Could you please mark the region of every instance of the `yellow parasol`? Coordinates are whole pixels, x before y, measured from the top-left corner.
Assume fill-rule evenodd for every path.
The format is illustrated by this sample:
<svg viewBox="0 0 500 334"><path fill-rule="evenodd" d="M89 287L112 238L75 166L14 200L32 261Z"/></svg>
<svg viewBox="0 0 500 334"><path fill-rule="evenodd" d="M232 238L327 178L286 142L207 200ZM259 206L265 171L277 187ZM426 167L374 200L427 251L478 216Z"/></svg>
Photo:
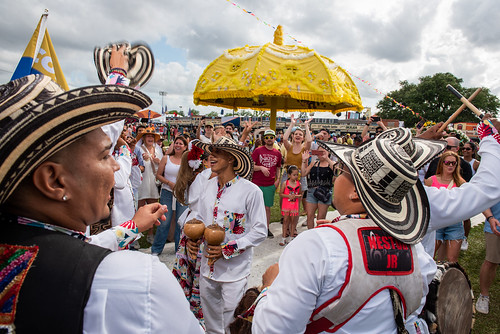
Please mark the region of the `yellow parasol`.
<svg viewBox="0 0 500 334"><path fill-rule="evenodd" d="M200 76L193 94L195 105L207 105L218 106L235 109L244 108L260 110L271 110L271 128L276 129L276 111L330 111L334 113L351 110L361 111L363 108L357 88L349 75L329 58L319 55L312 49L297 45L283 45L281 26L277 26L274 36L274 43L268 43L262 46L249 46L228 50L209 65Z"/></svg>

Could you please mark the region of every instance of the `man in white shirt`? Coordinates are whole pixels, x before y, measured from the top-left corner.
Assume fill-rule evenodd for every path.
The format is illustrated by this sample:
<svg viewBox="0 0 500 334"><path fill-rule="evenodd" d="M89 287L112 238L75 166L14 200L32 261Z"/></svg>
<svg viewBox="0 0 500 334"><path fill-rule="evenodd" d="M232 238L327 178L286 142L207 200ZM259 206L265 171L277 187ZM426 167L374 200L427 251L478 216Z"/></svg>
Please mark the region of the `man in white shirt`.
<svg viewBox="0 0 500 334"><path fill-rule="evenodd" d="M417 167L410 158L410 153L390 139L378 138L356 149L343 145L321 142L321 146L328 149L338 157L339 162L336 166L337 176L334 189L334 204L342 216L333 224L327 224L299 235L284 251L279 261L279 273L267 292L267 296L261 299L256 308L252 327L253 333L317 333L335 331L342 333L361 332L396 333L397 327L404 328L404 317L418 310L425 302L428 286L434 275L435 263L418 242L425 233L429 218L429 209L424 189L418 179ZM422 155L418 165L426 162L446 147L444 142L427 144L421 142L414 154ZM404 310L394 309L393 304L399 305L404 301ZM411 139L411 135L407 129L406 135Z"/></svg>
<svg viewBox="0 0 500 334"><path fill-rule="evenodd" d="M257 246L267 237L267 228L265 208L261 190L254 184L246 179L251 177L253 169L253 160L243 147L227 137L221 137L217 142L211 145L200 143L194 143L206 152L210 152L210 169L218 176L206 182L204 197L200 199L200 215L206 226L216 224L225 228L225 239L221 245L205 245L206 256L202 258L200 273L200 294L207 333L219 333L224 334L226 329L233 319L233 314L238 302L246 289L253 253L253 247ZM188 239L188 250L195 255L198 251L198 244ZM209 261L216 261L210 266Z"/></svg>
<svg viewBox="0 0 500 334"><path fill-rule="evenodd" d="M336 250L345 243L343 238L332 239L332 233L323 233L314 235L309 231L300 236L285 250L280 261L279 275L269 291L267 298L263 298L256 309L253 327L254 333L271 333L276 332L299 333L303 332L311 314L316 307L329 298L337 298L342 296L342 283L350 272L342 269L343 274L332 275L333 272L338 272L339 267L345 267L345 250ZM500 173L498 169L500 165L500 147L497 136L489 135L482 139L480 153L483 160L477 173L470 182L459 188L450 190L425 187L430 206L430 220L427 232L436 230L477 214L500 200ZM340 329L339 333L360 332L387 332L381 328L390 320L389 310L384 317L382 308L373 305L377 295ZM430 280L435 273L435 264L426 260L421 245L417 245L421 272ZM427 329L424 324L415 321L423 305L407 319L407 329L413 333L419 330L424 333ZM436 131L442 124L437 124L424 138L440 138ZM271 274L266 279L265 285L269 285L275 276L276 268L271 268ZM422 285L423 302L424 302L427 288L424 281ZM493 118L492 122L497 131L500 130L500 123ZM287 291L293 290L294 294L286 294L281 290L286 286ZM298 305L292 304L296 298L301 301ZM321 293L336 285L330 292ZM302 262L307 263L307 267L299 266ZM305 299L303 295L311 296L311 300ZM417 329L418 323L426 328ZM355 199L358 194L347 195ZM314 255L309 257L309 248ZM469 203L465 207L462 203ZM420 165L426 164L421 161Z"/></svg>

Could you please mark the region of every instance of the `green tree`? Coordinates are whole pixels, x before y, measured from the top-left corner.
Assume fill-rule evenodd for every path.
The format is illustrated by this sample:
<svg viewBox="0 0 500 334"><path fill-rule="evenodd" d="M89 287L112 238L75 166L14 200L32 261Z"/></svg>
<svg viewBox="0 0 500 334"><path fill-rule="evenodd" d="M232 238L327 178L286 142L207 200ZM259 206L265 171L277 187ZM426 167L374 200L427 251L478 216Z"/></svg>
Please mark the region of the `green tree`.
<svg viewBox="0 0 500 334"><path fill-rule="evenodd" d="M398 105L388 97L378 102L377 107L380 111L376 114L383 118L388 119L398 119L404 121L406 127L412 127L420 120L420 115L422 118L436 122L445 121L463 104L445 87L448 83L460 91L467 99L477 88L468 88L462 86L463 80L450 73L437 73L431 76L420 77L418 84L410 83L406 80L400 82L400 89L388 93L388 95L405 106L410 108L419 115L415 115L409 110ZM497 111L500 107L500 101L496 96L491 94L488 88L482 88L482 90L472 103L479 109L493 115L497 115ZM472 111L465 109L453 122L477 122L478 119Z"/></svg>
<svg viewBox="0 0 500 334"><path fill-rule="evenodd" d="M210 117L217 117L220 115L215 111L213 111L209 113L205 116Z"/></svg>
<svg viewBox="0 0 500 334"><path fill-rule="evenodd" d="M184 111L182 110L171 110L167 113L169 114L173 114L177 113L178 116L185 116L184 113Z"/></svg>

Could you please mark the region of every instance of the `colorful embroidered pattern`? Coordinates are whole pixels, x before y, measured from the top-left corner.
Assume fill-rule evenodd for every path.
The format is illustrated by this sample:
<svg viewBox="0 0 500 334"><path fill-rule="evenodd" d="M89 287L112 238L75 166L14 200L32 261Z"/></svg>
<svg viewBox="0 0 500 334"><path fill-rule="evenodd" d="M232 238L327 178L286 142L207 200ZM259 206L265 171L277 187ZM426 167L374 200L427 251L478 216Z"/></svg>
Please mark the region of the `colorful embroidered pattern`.
<svg viewBox="0 0 500 334"><path fill-rule="evenodd" d="M250 307L244 312L242 314L237 316L238 318L246 320L252 323L255 310L258 303L263 297L267 296L268 287L267 287L265 288L264 288L256 299Z"/></svg>
<svg viewBox="0 0 500 334"><path fill-rule="evenodd" d="M204 320L200 297L199 283L200 273L201 259L203 255L203 250L201 245L196 258L194 261L188 254L186 244L187 238L183 232L176 254L176 260L173 266L172 272L174 276L178 281L190 305L190 308L192 312L199 321L201 326L205 329L204 324Z"/></svg>
<svg viewBox="0 0 500 334"><path fill-rule="evenodd" d="M245 231L245 225L246 219L245 214L235 213L230 212L226 210L224 212L224 226L225 230L231 234L243 234Z"/></svg>
<svg viewBox="0 0 500 334"><path fill-rule="evenodd" d="M20 290L26 276L38 252L38 246L18 246L2 244L0 246L0 329L7 330L7 333L14 329L14 322L17 302Z"/></svg>
<svg viewBox="0 0 500 334"><path fill-rule="evenodd" d="M233 240L227 243L222 245L222 253L225 259L229 259L238 255L242 254L245 250L243 248L242 250L238 249L237 241Z"/></svg>
<svg viewBox="0 0 500 334"><path fill-rule="evenodd" d="M479 138L482 139L487 136L493 136L493 137L500 145L500 135L497 130L493 125L491 121L489 120L485 120L478 124L478 126L477 130Z"/></svg>
<svg viewBox="0 0 500 334"><path fill-rule="evenodd" d="M106 81L106 85L110 85L114 84L118 85L129 86L130 82L130 80L126 78L126 77L119 73L113 72L114 73L110 73Z"/></svg>
<svg viewBox="0 0 500 334"><path fill-rule="evenodd" d="M29 226L42 228L53 231L62 233L74 237L83 241L88 242L90 239L82 232L76 231L59 226L49 224L36 221L28 218L22 217L18 217L17 222L20 224Z"/></svg>
<svg viewBox="0 0 500 334"><path fill-rule="evenodd" d="M119 249L127 249L132 242L136 239L139 234L138 228L136 224L132 219L120 225L113 228L115 231L115 236L116 236Z"/></svg>

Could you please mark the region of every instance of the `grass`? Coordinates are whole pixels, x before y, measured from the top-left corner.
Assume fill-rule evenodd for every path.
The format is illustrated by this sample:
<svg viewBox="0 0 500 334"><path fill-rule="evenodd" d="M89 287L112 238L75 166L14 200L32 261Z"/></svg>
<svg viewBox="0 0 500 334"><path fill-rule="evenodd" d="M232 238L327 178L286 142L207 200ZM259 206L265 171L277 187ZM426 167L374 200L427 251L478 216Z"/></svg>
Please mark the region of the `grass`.
<svg viewBox="0 0 500 334"><path fill-rule="evenodd" d="M467 252L461 252L459 260L460 264L465 268L471 282L474 293L475 301L479 296L479 274L480 268L484 260L485 252L484 234L483 229L484 225L482 224L471 229L468 240L469 246ZM500 278L497 268L497 274L489 292L490 296L489 314L486 315L476 312L474 326L472 332L475 333L500 333L500 322L499 318L500 314Z"/></svg>

